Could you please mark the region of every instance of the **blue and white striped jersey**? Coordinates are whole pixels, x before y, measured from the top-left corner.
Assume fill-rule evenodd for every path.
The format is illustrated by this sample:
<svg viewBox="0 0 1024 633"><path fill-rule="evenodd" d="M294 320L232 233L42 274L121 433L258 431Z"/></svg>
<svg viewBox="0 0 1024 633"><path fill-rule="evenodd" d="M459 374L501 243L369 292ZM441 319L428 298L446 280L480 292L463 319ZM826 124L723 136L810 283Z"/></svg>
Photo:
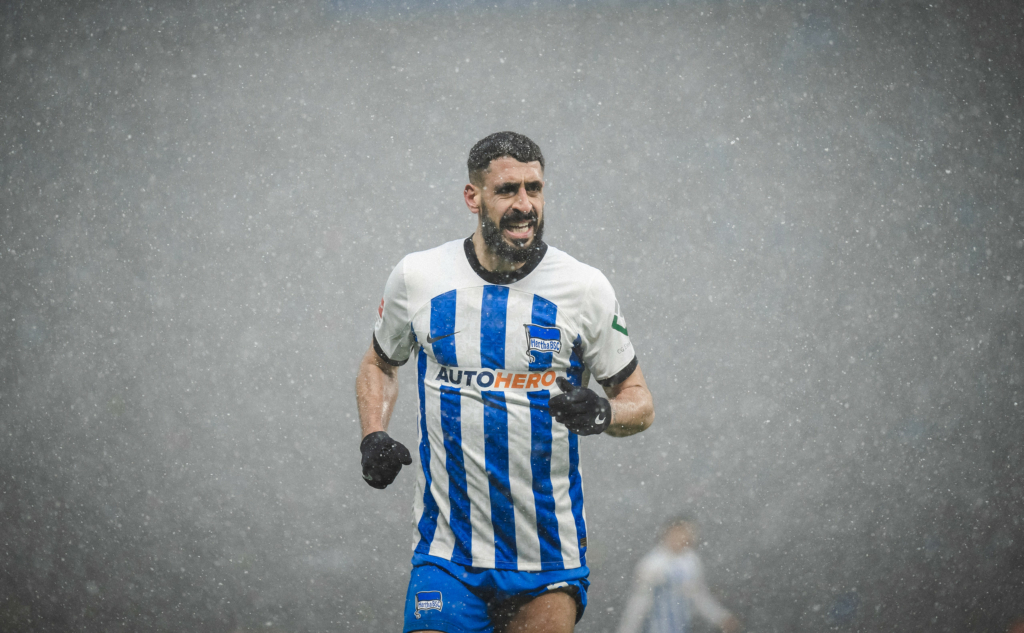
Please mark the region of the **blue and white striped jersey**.
<svg viewBox="0 0 1024 633"><path fill-rule="evenodd" d="M693 611L720 628L731 614L712 596L705 582L702 563L696 552L688 547L677 553L660 544L646 555L637 566L634 590L627 603L617 633L686 633L691 630Z"/></svg>
<svg viewBox="0 0 1024 633"><path fill-rule="evenodd" d="M590 374L606 386L617 384L633 373L637 361L612 287L601 272L546 244L518 271L510 275L488 272L478 264L471 240L460 240L406 256L389 276L374 333L375 351L396 366L412 358L417 368L420 470L416 488L414 552L474 567L531 571L569 569L584 565L587 537L577 436L550 418L548 398L559 393L554 379L561 374L577 385L585 384Z"/></svg>

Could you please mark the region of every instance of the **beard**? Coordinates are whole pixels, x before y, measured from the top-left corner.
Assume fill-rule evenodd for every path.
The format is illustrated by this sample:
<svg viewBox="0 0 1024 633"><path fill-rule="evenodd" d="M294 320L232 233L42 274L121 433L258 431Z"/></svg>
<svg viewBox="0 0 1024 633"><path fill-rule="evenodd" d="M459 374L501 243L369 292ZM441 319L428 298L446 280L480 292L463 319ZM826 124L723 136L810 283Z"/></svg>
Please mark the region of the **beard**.
<svg viewBox="0 0 1024 633"><path fill-rule="evenodd" d="M543 219L538 220L538 216L535 210L525 213L517 210L513 210L503 216L499 224L494 223L485 204L481 201L480 215L482 226L482 238L491 251L504 260L515 263L522 263L528 260L540 246L543 234ZM528 243L524 240L515 240L510 243L502 234L502 230L514 224L522 223L524 221L534 221L534 233L532 241Z"/></svg>

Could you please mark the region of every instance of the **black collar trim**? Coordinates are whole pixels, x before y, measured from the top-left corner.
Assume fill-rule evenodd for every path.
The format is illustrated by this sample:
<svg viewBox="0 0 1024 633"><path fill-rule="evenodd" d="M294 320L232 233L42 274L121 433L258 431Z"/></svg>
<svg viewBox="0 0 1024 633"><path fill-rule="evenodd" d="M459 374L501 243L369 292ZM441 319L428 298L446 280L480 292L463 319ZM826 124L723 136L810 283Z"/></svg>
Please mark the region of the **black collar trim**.
<svg viewBox="0 0 1024 633"><path fill-rule="evenodd" d="M492 284L504 285L514 283L521 280L531 273L543 259L547 250L547 244L541 241L533 248L533 252L528 260L517 270L505 272L489 271L481 265L476 255L471 235L464 243L464 248L467 259L474 272L485 281Z"/></svg>

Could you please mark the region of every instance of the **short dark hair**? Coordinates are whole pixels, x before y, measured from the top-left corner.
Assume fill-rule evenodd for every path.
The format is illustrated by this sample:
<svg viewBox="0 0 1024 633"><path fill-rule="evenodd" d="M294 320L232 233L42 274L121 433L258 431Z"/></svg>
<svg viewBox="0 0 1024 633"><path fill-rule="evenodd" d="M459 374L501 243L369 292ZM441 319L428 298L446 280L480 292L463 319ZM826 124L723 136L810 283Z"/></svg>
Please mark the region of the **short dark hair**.
<svg viewBox="0 0 1024 633"><path fill-rule="evenodd" d="M491 134L477 142L470 151L467 163L470 181L478 182L480 175L488 169L491 162L496 159L507 156L524 163L538 161L543 171L545 161L539 146L526 136L515 132L505 131Z"/></svg>
<svg viewBox="0 0 1024 633"><path fill-rule="evenodd" d="M696 526L696 520L693 514L686 512L681 512L670 517L663 523L663 530L666 531L676 526L683 524L688 524L692 526Z"/></svg>

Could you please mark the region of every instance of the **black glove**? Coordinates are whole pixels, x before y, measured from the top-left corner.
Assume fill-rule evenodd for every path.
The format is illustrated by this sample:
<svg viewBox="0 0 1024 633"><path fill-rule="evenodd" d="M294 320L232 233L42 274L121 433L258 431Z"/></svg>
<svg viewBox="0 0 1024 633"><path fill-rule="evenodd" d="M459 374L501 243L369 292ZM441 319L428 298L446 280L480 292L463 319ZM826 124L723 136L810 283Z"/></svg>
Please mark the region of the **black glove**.
<svg viewBox="0 0 1024 633"><path fill-rule="evenodd" d="M360 447L362 455L361 463L363 477L371 487L383 489L393 482L403 465L412 465L412 460L409 450L402 444L394 440L385 432L381 431L371 433L363 438Z"/></svg>
<svg viewBox="0 0 1024 633"><path fill-rule="evenodd" d="M591 389L573 386L566 378L558 377L556 383L563 393L551 398L549 402L549 410L558 422L563 424L571 431L579 435L591 435L603 433L611 423L611 409L610 402Z"/></svg>

